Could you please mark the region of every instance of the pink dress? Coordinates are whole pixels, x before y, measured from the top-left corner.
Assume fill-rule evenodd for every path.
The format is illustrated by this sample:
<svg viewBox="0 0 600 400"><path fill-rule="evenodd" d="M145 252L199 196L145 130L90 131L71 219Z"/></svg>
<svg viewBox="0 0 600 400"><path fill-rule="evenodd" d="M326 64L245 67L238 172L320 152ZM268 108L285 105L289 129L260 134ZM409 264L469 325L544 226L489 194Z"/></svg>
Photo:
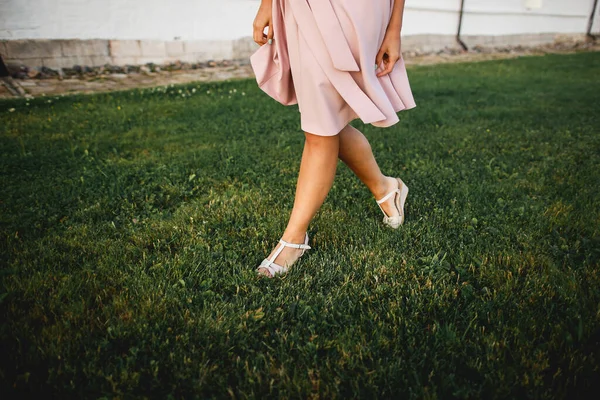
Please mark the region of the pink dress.
<svg viewBox="0 0 600 400"><path fill-rule="evenodd" d="M285 104L297 103L301 114L301 127L305 132L325 136L336 135L351 121L357 118L378 127L391 126L399 121L397 112L415 107L403 58L399 60L391 73L380 78L376 76L375 61L390 19L394 0L273 0L273 17L274 43L266 46L276 46L280 65L286 68L288 63L291 71L291 82L284 85L286 91L284 100L264 89L270 95Z"/></svg>

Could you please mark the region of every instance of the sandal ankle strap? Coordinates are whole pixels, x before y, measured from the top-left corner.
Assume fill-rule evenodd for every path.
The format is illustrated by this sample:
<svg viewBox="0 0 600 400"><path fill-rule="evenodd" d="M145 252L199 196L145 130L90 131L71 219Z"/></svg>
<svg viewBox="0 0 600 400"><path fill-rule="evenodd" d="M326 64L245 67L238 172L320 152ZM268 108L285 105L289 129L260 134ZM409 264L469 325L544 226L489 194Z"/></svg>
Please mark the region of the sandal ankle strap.
<svg viewBox="0 0 600 400"><path fill-rule="evenodd" d="M382 199L376 201L379 207L383 213L386 218L394 218L389 216L388 215L385 211L381 205L381 204L387 200L393 195L398 195L402 194L400 189L396 189L385 195ZM400 214L402 211L398 209L396 205L396 200L394 200L394 206Z"/></svg>
<svg viewBox="0 0 600 400"><path fill-rule="evenodd" d="M284 247L289 247L299 249L311 249L311 247L309 245L305 244L295 244L287 242L280 238L279 243L283 244Z"/></svg>
<svg viewBox="0 0 600 400"><path fill-rule="evenodd" d="M308 242L308 236L306 233L305 238L305 243L303 244L296 244L290 243L281 239L280 238L279 242L282 246L279 247L272 256L272 257L268 259L269 263L273 263L273 262L283 250L285 247L289 247L298 249L302 249L306 250L312 248L307 244Z"/></svg>
<svg viewBox="0 0 600 400"><path fill-rule="evenodd" d="M289 247L299 249L303 249L307 250L312 248L308 245L309 238L307 233L305 233L305 238L304 243L300 244L291 243L286 241L282 239L279 240L279 243L283 244L284 247Z"/></svg>
<svg viewBox="0 0 600 400"><path fill-rule="evenodd" d="M393 190L387 194L382 198L375 201L379 204L381 204L387 200L393 195L396 193L401 193L401 190L399 189L395 189Z"/></svg>

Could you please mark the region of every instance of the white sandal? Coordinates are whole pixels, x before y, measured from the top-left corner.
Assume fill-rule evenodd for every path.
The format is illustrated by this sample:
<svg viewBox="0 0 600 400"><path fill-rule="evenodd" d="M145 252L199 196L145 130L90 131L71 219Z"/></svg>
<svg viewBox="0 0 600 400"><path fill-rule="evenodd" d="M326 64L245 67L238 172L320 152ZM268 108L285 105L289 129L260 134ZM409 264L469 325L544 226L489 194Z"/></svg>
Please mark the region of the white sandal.
<svg viewBox="0 0 600 400"><path fill-rule="evenodd" d="M406 198L408 194L408 188L400 178L395 178L398 183L398 188L392 191L387 194L382 198L376 201L384 215L383 223L392 228L396 229L403 224L404 220L404 206ZM390 217L386 213L381 206L382 203L389 199L393 195L395 195L394 203L398 211L399 215Z"/></svg>
<svg viewBox="0 0 600 400"><path fill-rule="evenodd" d="M257 269L264 268L268 270L271 273L271 277L273 277L277 274L282 274L287 272L289 268L289 265L282 266L278 264L274 263L274 261L283 250L285 247L289 247L299 249L303 249L302 253L300 254L299 259L307 250L312 248L308 245L309 239L308 235L306 232L304 244L297 244L289 243L280 238L279 243L281 245L269 259L265 258Z"/></svg>

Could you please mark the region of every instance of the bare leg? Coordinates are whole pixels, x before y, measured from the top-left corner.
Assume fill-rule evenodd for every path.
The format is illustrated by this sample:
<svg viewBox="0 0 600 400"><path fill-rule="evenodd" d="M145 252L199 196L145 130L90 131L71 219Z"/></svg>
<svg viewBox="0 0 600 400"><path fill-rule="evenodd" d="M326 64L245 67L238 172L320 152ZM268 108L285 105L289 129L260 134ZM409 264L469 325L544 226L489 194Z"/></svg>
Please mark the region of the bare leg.
<svg viewBox="0 0 600 400"><path fill-rule="evenodd" d="M321 136L305 133L306 139L303 152L293 208L287 227L282 237L283 240L293 243L303 243L310 222L323 203L332 185L335 176L339 150L339 135L331 136ZM278 265L290 265L301 255L301 250L286 247L274 261ZM269 271L260 267L259 272L270 277ZM273 254L274 250L269 257Z"/></svg>
<svg viewBox="0 0 600 400"><path fill-rule="evenodd" d="M383 175L375 159L370 145L366 137L358 130L350 125L348 125L340 132L339 157L357 176L369 189L376 199L382 198L384 195L397 188L397 182L394 177L390 177ZM389 216L399 215L394 204L394 198L392 197L381 205Z"/></svg>

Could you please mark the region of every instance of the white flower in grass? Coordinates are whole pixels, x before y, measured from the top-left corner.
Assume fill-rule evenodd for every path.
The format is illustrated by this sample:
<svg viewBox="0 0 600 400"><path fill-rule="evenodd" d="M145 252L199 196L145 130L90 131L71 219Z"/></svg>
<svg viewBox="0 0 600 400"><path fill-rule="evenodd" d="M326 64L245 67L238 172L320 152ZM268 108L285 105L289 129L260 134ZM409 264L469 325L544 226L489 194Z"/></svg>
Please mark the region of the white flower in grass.
<svg viewBox="0 0 600 400"><path fill-rule="evenodd" d="M15 108L11 108L7 111L12 112L16 111L15 110Z"/></svg>

